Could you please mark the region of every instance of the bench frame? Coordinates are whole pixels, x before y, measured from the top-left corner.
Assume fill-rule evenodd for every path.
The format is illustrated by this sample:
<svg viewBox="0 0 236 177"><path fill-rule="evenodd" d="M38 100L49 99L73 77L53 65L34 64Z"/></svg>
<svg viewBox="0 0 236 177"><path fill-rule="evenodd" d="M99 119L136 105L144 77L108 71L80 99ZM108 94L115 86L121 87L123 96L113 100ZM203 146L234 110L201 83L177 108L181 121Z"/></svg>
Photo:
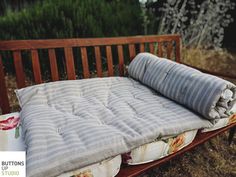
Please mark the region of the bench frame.
<svg viewBox="0 0 236 177"><path fill-rule="evenodd" d="M76 79L77 76L75 68L75 63L74 59L73 48L77 48L80 50L83 73L83 78L91 78L91 71L89 70L88 53L88 47L93 48L94 52L96 67L96 73L97 77L103 77L101 47L105 48L105 57L107 62L108 76L114 76L114 66L113 62L114 54L114 47L118 56L114 56L118 59L117 65L120 76L124 76L126 71L126 66L124 58L124 51L123 53L124 46L127 46L129 53L129 62L133 59L137 53L147 51L156 55L172 59L181 64L181 40L180 35L153 35L149 36L116 37L108 38L84 38L64 39L30 40L22 40L0 41L0 107L3 114L10 113L11 109L8 96L8 89L6 85L5 77L4 64L1 52L8 51L12 53L12 58L6 58L9 59L13 59L15 68L17 87L22 88L26 87L26 75L22 60L22 51L26 51L30 52L35 85L43 83L40 65L41 57L40 59L38 50L43 49L47 50L50 64L51 81L60 81L57 63L56 49L63 48L64 52L65 67L67 74L67 79L70 80ZM156 161L141 165L131 166L122 166L121 170L118 175L118 177L130 177L136 176L169 160L191 149L217 135L225 131L230 129L229 139L232 141L235 130L236 122L226 127L207 133L198 133L196 137L192 143L178 152ZM215 73L204 70L202 71L205 72L216 75L230 77L219 73Z"/></svg>

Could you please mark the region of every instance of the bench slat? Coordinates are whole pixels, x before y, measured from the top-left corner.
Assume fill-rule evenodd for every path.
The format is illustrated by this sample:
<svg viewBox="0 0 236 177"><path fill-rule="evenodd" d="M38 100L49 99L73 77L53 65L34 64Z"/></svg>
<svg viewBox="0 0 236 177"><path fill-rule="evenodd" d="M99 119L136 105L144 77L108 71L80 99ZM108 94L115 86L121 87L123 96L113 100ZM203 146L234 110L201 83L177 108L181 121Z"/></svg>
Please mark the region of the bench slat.
<svg viewBox="0 0 236 177"><path fill-rule="evenodd" d="M0 49L3 50L24 50L33 49L56 48L73 47L77 47L96 46L115 45L124 44L122 45L128 44L156 42L164 42L178 39L181 37L178 35L174 34L172 35L164 35L156 36L158 35L140 36L116 37L102 38L83 38L61 39L55 39L33 40L19 40L1 41L0 44Z"/></svg>
<svg viewBox="0 0 236 177"><path fill-rule="evenodd" d="M118 51L119 65L119 74L120 76L124 76L124 60L123 49L122 45L118 45L117 47Z"/></svg>
<svg viewBox="0 0 236 177"><path fill-rule="evenodd" d="M154 44L153 43L149 43L149 45L150 53L154 54Z"/></svg>
<svg viewBox="0 0 236 177"><path fill-rule="evenodd" d="M54 81L58 81L59 79L58 69L57 64L55 50L53 49L49 49L48 51L50 64L51 74L52 80Z"/></svg>
<svg viewBox="0 0 236 177"><path fill-rule="evenodd" d="M176 62L180 63L181 56L180 52L181 48L181 40L182 39L178 38L174 41L176 42L175 54L176 56L175 60L176 58Z"/></svg>
<svg viewBox="0 0 236 177"><path fill-rule="evenodd" d="M70 80L74 80L76 79L75 70L74 62L73 51L71 47L68 47L64 48L65 53L66 67L68 78Z"/></svg>
<svg viewBox="0 0 236 177"><path fill-rule="evenodd" d="M172 43L173 42L168 42L167 45L167 58L170 59L171 59L173 46Z"/></svg>
<svg viewBox="0 0 236 177"><path fill-rule="evenodd" d="M108 70L108 76L113 76L114 74L113 64L113 60L111 46L106 46L106 54L107 58Z"/></svg>
<svg viewBox="0 0 236 177"><path fill-rule="evenodd" d="M16 74L17 87L20 88L26 87L25 86L25 75L23 67L22 60L21 52L19 51L13 51L14 64L15 68Z"/></svg>
<svg viewBox="0 0 236 177"><path fill-rule="evenodd" d="M134 44L130 44L129 47L129 52L130 60L132 61L136 55L135 46Z"/></svg>
<svg viewBox="0 0 236 177"><path fill-rule="evenodd" d="M163 52L162 48L163 44L164 43L160 42L158 44L158 55L159 57L163 57Z"/></svg>
<svg viewBox="0 0 236 177"><path fill-rule="evenodd" d="M83 70L84 78L89 78L90 76L89 68L88 61L87 52L86 47L81 47L81 54L82 62Z"/></svg>
<svg viewBox="0 0 236 177"><path fill-rule="evenodd" d="M1 54L0 57L0 105L2 109L2 113L5 114L10 112L10 106L8 97L7 92L7 90L5 78L4 69Z"/></svg>
<svg viewBox="0 0 236 177"><path fill-rule="evenodd" d="M96 63L97 75L98 77L102 77L102 64L101 57L100 48L97 46L94 47L95 53Z"/></svg>
<svg viewBox="0 0 236 177"><path fill-rule="evenodd" d="M32 63L33 71L34 75L35 83L39 84L42 83L41 72L40 66L39 59L38 51L34 49L32 51L31 49Z"/></svg>
<svg viewBox="0 0 236 177"><path fill-rule="evenodd" d="M140 46L140 53L143 52L145 52L145 47L144 43L141 43Z"/></svg>

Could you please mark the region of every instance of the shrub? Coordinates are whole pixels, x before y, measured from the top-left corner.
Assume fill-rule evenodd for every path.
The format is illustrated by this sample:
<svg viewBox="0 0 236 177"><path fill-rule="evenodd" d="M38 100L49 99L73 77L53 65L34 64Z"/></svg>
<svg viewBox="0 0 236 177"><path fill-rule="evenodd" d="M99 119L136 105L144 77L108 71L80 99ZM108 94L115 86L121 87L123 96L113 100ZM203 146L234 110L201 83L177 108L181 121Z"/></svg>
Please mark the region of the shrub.
<svg viewBox="0 0 236 177"><path fill-rule="evenodd" d="M115 0L111 1L103 0L46 0L37 2L33 5L27 6L19 11L14 11L8 10L4 16L0 17L0 39L22 39L57 38L86 37L120 36L125 35L136 35L142 33L142 19L140 15L141 12L138 0L123 1Z"/></svg>

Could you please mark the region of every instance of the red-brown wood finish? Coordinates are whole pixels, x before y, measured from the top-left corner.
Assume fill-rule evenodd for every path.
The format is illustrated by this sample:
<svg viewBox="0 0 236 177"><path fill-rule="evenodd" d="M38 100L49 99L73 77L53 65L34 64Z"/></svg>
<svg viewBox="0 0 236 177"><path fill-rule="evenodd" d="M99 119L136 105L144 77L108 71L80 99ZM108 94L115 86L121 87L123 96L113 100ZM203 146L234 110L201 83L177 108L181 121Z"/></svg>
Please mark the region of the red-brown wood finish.
<svg viewBox="0 0 236 177"><path fill-rule="evenodd" d="M81 54L82 62L83 70L84 78L89 78L90 76L89 68L88 61L87 52L86 47L81 47Z"/></svg>
<svg viewBox="0 0 236 177"><path fill-rule="evenodd" d="M143 52L145 52L145 45L146 44L142 43L140 45L140 53Z"/></svg>
<svg viewBox="0 0 236 177"><path fill-rule="evenodd" d="M97 74L98 77L102 77L102 63L101 56L100 47L96 46L94 47L95 51L96 64Z"/></svg>
<svg viewBox="0 0 236 177"><path fill-rule="evenodd" d="M181 38L178 38L175 40L176 44L175 55L176 55L175 59L177 59L175 61L179 63L182 61L180 61L181 55Z"/></svg>
<svg viewBox="0 0 236 177"><path fill-rule="evenodd" d="M58 67L57 68L56 54L54 49L49 49L48 52L49 56L50 66L52 81L57 81L59 80Z"/></svg>
<svg viewBox="0 0 236 177"><path fill-rule="evenodd" d="M124 44L122 45L129 44L151 43L162 42L175 41L180 39L180 35L172 34L174 35L151 35L141 36L121 37L99 38L81 38L63 39L31 40L16 40L4 41L0 41L0 50L4 51L5 50L22 50L41 49L56 48L75 47L79 47L98 46L113 45Z"/></svg>
<svg viewBox="0 0 236 177"><path fill-rule="evenodd" d="M13 51L14 64L15 68L16 75L17 85L18 88L22 88L25 87L25 75L22 62L21 52L19 51Z"/></svg>
<svg viewBox="0 0 236 177"><path fill-rule="evenodd" d="M163 57L163 44L164 43L160 42L158 44L158 55L159 57Z"/></svg>
<svg viewBox="0 0 236 177"><path fill-rule="evenodd" d="M118 45L117 47L118 51L119 65L119 75L122 76L124 75L124 60L123 49L122 45Z"/></svg>
<svg viewBox="0 0 236 177"><path fill-rule="evenodd" d="M154 44L152 43L150 43L149 46L150 51L149 52L153 54L154 54Z"/></svg>
<svg viewBox="0 0 236 177"><path fill-rule="evenodd" d="M112 51L111 46L106 46L106 54L107 58L108 72L108 76L113 76L114 75L113 62Z"/></svg>
<svg viewBox="0 0 236 177"><path fill-rule="evenodd" d="M76 78L75 72L74 61L73 51L71 47L66 47L65 49L64 47L65 54L66 64L66 68L67 72L68 80L75 80Z"/></svg>
<svg viewBox="0 0 236 177"><path fill-rule="evenodd" d="M32 49L34 50L31 50L32 62L33 71L34 75L35 83L38 84L42 83L41 71L40 66L38 51L36 49Z"/></svg>
<svg viewBox="0 0 236 177"><path fill-rule="evenodd" d="M1 54L0 56L0 104L2 111L3 114L9 113L10 111L10 106L8 97L6 84L5 79L4 69Z"/></svg>
<svg viewBox="0 0 236 177"><path fill-rule="evenodd" d="M172 57L172 52L173 46L172 42L168 42L167 45L167 58L171 59Z"/></svg>
<svg viewBox="0 0 236 177"><path fill-rule="evenodd" d="M130 44L129 47L129 52L130 60L133 60L136 55L135 46L134 44Z"/></svg>

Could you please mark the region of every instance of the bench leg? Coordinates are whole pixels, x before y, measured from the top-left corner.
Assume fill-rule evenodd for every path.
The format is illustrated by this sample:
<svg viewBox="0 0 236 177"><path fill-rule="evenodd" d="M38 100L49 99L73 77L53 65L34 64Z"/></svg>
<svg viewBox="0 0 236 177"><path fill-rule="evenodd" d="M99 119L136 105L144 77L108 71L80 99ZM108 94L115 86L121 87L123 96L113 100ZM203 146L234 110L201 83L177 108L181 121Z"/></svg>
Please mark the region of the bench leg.
<svg viewBox="0 0 236 177"><path fill-rule="evenodd" d="M230 128L229 132L228 141L229 145L231 145L235 132L236 128L236 126L235 126L231 128Z"/></svg>

